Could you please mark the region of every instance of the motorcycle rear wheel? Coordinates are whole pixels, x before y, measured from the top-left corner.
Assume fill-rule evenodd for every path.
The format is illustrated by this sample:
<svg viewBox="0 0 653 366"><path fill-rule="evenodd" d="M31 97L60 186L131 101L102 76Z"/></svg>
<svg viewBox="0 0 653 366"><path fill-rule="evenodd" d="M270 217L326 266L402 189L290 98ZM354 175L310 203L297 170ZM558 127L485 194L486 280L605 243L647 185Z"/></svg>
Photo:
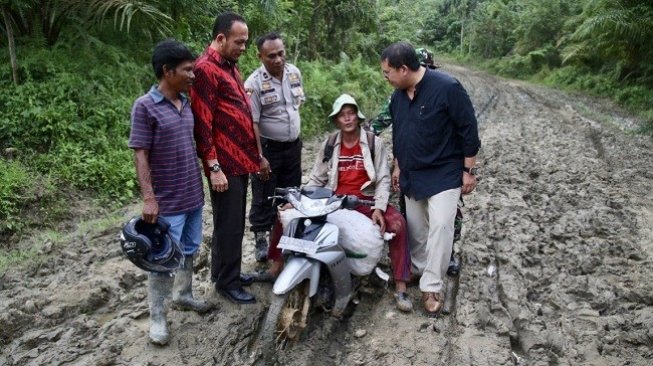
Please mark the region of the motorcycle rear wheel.
<svg viewBox="0 0 653 366"><path fill-rule="evenodd" d="M280 296L272 294L270 306L262 324L258 342L264 361L270 361L277 351L283 349L289 341L297 341L307 324L310 306L309 289L309 281L307 280L298 285L288 293Z"/></svg>

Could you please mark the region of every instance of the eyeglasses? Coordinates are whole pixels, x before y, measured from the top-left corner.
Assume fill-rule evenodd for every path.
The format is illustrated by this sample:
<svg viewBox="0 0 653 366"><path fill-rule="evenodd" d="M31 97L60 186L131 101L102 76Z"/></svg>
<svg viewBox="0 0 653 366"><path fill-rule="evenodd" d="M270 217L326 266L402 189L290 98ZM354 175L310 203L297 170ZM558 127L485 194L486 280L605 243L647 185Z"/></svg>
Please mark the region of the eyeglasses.
<svg viewBox="0 0 653 366"><path fill-rule="evenodd" d="M384 77L388 77L392 72L393 71L397 72L398 70L405 66L401 65L403 66L401 66L397 68L389 67L387 70L383 69L382 68L382 73Z"/></svg>

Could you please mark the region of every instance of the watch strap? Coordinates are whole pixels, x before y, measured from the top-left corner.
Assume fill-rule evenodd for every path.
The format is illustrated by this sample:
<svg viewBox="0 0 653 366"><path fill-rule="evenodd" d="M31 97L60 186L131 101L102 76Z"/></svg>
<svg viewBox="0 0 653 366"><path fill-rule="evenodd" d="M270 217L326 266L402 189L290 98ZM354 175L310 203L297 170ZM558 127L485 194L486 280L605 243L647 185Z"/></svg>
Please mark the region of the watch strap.
<svg viewBox="0 0 653 366"><path fill-rule="evenodd" d="M472 175L476 175L477 171L477 168L475 167L467 168L469 167L463 167L463 171L468 173Z"/></svg>

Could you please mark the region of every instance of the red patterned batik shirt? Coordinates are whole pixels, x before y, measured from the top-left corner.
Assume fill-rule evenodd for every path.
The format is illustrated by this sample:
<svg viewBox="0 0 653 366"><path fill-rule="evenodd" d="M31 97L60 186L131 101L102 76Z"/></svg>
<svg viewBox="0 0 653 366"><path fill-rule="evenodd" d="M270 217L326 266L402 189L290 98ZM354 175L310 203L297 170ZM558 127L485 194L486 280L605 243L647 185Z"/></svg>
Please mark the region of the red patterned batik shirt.
<svg viewBox="0 0 653 366"><path fill-rule="evenodd" d="M233 176L248 174L258 171L260 162L249 102L243 84L239 70L234 63L224 58L216 51L209 47L197 60L193 71L196 77L190 90L191 106L195 118L194 131L198 154L202 160L206 176L210 175L206 160L217 159L226 175Z"/></svg>

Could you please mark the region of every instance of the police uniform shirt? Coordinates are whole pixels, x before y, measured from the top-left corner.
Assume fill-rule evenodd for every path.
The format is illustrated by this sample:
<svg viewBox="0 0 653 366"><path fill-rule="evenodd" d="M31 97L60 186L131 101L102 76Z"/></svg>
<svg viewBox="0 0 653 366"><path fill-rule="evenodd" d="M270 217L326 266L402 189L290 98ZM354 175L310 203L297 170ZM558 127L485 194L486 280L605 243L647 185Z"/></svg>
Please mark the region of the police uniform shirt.
<svg viewBox="0 0 653 366"><path fill-rule="evenodd" d="M258 124L260 135L265 138L282 142L294 141L299 137L300 125L299 107L305 99L302 82L301 74L298 68L286 62L284 69L283 77L281 81L275 78L262 66L255 70L245 82L245 87L251 101L253 121Z"/></svg>

